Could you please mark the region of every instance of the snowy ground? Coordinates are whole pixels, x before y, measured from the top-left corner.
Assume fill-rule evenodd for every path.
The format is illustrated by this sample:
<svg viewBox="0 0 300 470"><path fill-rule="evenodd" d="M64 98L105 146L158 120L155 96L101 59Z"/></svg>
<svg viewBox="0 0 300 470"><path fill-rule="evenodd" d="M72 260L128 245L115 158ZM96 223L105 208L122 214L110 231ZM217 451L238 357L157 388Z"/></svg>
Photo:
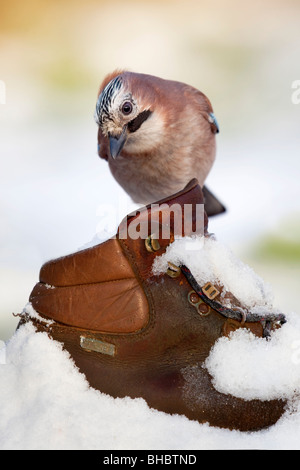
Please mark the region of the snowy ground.
<svg viewBox="0 0 300 470"><path fill-rule="evenodd" d="M78 372L67 354L57 342L51 341L45 333L36 333L30 325L21 328L8 343L6 351L6 364L0 367L0 449L7 449L154 449L191 449L299 449L300 415L300 402L296 395L292 403L293 413L287 412L276 425L266 430L252 433L224 430L197 423L180 416L172 416L149 409L144 400L114 399L89 388L84 376ZM300 389L300 364L299 345L300 329L299 318L292 317L289 324L267 344L244 332L239 332L230 340L220 341L211 355L209 368L216 371L216 384L220 389L227 390L242 396L275 396L286 395L290 400Z"/></svg>

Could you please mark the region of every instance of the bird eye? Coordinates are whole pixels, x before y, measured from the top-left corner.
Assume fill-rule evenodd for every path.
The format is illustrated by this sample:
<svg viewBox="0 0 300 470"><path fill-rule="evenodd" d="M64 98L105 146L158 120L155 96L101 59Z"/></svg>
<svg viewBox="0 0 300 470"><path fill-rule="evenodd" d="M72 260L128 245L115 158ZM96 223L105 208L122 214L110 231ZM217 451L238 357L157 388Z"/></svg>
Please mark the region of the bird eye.
<svg viewBox="0 0 300 470"><path fill-rule="evenodd" d="M133 108L132 103L128 101L127 101L123 103L122 108L122 112L124 115L128 115L132 112Z"/></svg>

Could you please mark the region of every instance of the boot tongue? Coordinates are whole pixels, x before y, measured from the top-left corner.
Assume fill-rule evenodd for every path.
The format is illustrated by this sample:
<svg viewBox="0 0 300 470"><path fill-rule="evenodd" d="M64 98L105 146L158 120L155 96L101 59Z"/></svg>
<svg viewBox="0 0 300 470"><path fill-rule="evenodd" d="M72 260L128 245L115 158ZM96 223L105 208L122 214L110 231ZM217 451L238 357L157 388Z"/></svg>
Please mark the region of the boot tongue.
<svg viewBox="0 0 300 470"><path fill-rule="evenodd" d="M204 208L204 199L202 190L197 179L193 179L188 183L184 189L175 194L141 208L125 217L121 223L118 230L118 237L122 239L129 237L134 239L141 238L146 238L151 234L155 233L158 238L167 240L172 242L176 237L192 236L193 235L203 236L207 234L208 224L208 218Z"/></svg>

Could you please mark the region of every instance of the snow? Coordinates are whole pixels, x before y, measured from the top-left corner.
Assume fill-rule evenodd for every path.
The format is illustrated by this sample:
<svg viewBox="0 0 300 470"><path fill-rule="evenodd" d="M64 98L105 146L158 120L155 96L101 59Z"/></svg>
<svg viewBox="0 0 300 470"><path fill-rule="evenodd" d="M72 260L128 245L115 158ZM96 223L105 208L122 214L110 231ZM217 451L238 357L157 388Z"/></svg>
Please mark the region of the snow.
<svg viewBox="0 0 300 470"><path fill-rule="evenodd" d="M288 401L287 411L275 425L266 430L249 433L216 428L190 420L183 416L165 414L149 408L143 399L114 399L91 388L60 343L50 339L46 333L37 332L31 322L21 326L6 344L3 362L0 366L0 449L109 449L152 450L251 449L299 449L300 413L300 317L295 313L287 315L288 321L279 329L272 333L270 340L258 338L245 329L237 330L228 337L221 337L214 345L204 365L212 375L216 389L248 400L253 398L268 399L283 397ZM271 305L271 294L262 281L252 270L235 259L233 254L215 240L201 240L181 239L175 241L166 254L159 258L155 265L156 272L165 269L167 260L187 262L199 280L209 275L212 281L216 278L229 288L235 288L238 279L243 287L236 293L251 306L262 303ZM27 315L35 317L39 316L29 303L25 308ZM218 270L220 258L224 269Z"/></svg>
<svg viewBox="0 0 300 470"><path fill-rule="evenodd" d="M246 329L240 329L231 334L230 338L221 337L212 349L205 365L214 377L213 381L215 388L221 392L228 393L246 399L258 398L263 400L274 399L281 397L292 401L300 399L300 319L299 314L287 314L287 322L279 329L273 332L270 341L261 340Z"/></svg>
<svg viewBox="0 0 300 470"><path fill-rule="evenodd" d="M252 311L268 311L273 310L273 295L271 287L266 283L247 265L240 261L226 245L220 242L213 237L185 237L176 239L168 248L165 254L156 258L153 267L154 274L159 274L167 271L168 266L168 262L178 265L182 264L187 266L201 287L208 281L214 284L222 286L226 292L231 292L244 306Z"/></svg>
<svg viewBox="0 0 300 470"><path fill-rule="evenodd" d="M142 399L114 399L89 387L85 378L77 369L67 353L58 342L49 339L47 333L37 333L32 325L28 323L17 330L6 346L6 364L0 366L0 449L136 449L168 450L181 449L299 449L300 418L299 401L294 400L293 405L294 412L285 414L272 428L254 433L245 433L210 427L177 415L173 416L150 409ZM300 369L296 362L280 374L276 362L278 355L272 360L268 360L269 373L267 379L279 373L277 380L277 393L285 388L285 380L290 381L299 389ZM300 333L299 322L293 316L290 327L284 329L277 352L286 348L292 353L290 344ZM271 342L257 340L257 345L253 344L255 356L261 355L260 361L255 364L257 378L260 372L265 372L264 360L272 350ZM241 343L241 337L220 342L219 352L224 351L230 346L227 356L231 355L232 362L241 360L237 350ZM234 377L237 382L244 381L248 374L243 369L243 375ZM247 348L246 332L243 351ZM288 396L291 392L291 387L287 385ZM266 386L266 380L261 383L262 388ZM283 365L284 359L278 365Z"/></svg>

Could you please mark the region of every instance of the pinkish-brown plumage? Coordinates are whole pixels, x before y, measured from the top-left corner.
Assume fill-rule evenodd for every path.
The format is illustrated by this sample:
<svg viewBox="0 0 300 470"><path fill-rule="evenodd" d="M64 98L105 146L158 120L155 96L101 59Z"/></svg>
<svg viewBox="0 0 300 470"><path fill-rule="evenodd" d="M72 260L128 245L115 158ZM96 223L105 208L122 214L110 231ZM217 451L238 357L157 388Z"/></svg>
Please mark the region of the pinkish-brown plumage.
<svg viewBox="0 0 300 470"><path fill-rule="evenodd" d="M211 104L204 94L191 86L179 82L162 79L154 76L123 71L116 71L106 77L100 87L95 117L99 126L98 137L98 152L100 157L107 160L113 176L136 203L145 204L157 201L180 190L193 178L197 178L202 187L215 159L216 149L215 135L218 131Z"/></svg>

